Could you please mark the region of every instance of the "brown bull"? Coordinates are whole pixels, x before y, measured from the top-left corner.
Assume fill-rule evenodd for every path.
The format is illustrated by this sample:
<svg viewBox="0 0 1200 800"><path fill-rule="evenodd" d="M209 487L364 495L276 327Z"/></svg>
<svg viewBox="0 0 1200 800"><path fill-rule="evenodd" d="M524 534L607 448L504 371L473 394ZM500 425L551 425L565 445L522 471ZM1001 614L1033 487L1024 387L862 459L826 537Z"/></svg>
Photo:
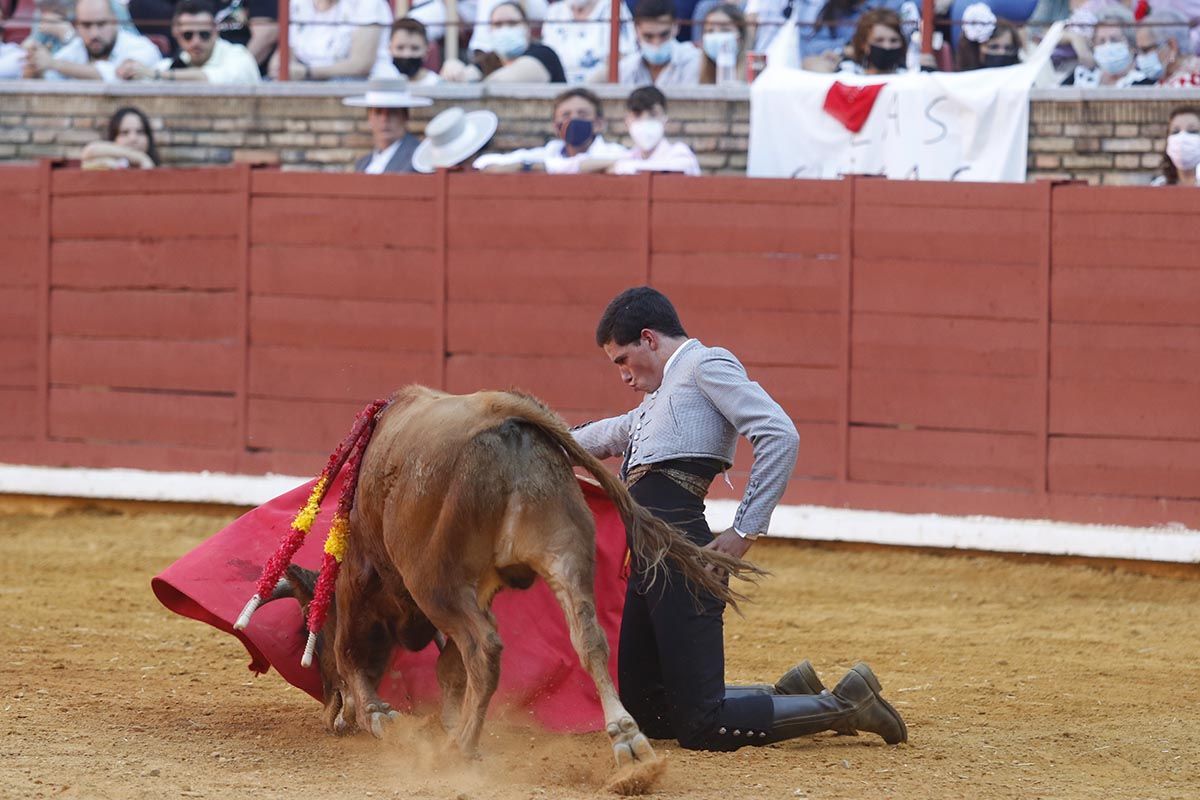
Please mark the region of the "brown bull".
<svg viewBox="0 0 1200 800"><path fill-rule="evenodd" d="M381 413L363 457L350 522L349 546L336 582L335 607L326 626L320 664L326 689L326 725L338 732L360 728L378 735L393 712L378 696L377 688L393 644L420 650L440 631L447 638L436 668L443 697L442 721L463 754L475 753L488 704L497 686L502 644L489 608L496 593L505 587L526 588L539 576L548 583L564 612L574 647L596 685L618 766L653 760L654 751L620 701L608 672L608 646L594 609L595 524L572 470L579 465L592 475L615 504L626 527L629 545L639 563L654 565L671 558L694 587L735 603L737 596L720 577L722 572L743 576L758 570L723 554L700 549L638 505L598 460L579 447L559 417L530 397L499 391L456 396L416 386L401 390ZM312 593L300 585L303 574L292 569L293 588L303 601Z"/></svg>

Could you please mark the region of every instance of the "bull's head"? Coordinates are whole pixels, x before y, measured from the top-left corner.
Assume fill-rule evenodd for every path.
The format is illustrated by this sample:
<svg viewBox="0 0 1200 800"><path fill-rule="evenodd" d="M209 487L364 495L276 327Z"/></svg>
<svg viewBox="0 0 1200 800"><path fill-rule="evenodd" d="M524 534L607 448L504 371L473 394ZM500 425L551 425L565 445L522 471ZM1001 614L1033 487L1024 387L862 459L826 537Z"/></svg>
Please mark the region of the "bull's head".
<svg viewBox="0 0 1200 800"><path fill-rule="evenodd" d="M341 715L343 701L340 689L341 683L336 666L336 659L331 644L336 637L337 616L335 603L330 602L323 630L318 633L316 646L317 666L320 672L325 707L324 718L326 728L332 732L339 733L345 729L345 723ZM314 595L318 572L291 563L266 602L293 597L300 604L302 619L307 620L308 609ZM302 624L300 636L307 637L307 624Z"/></svg>

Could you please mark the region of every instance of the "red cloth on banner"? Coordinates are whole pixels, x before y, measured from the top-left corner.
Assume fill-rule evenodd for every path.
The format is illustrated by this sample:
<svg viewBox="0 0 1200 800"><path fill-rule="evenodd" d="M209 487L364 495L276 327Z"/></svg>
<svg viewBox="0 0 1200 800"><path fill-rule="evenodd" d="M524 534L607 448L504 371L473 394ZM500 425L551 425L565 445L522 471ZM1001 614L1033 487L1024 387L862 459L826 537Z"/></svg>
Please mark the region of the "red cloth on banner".
<svg viewBox="0 0 1200 800"><path fill-rule="evenodd" d="M863 128L878 96L885 84L854 86L835 81L828 90L822 108L840 122L851 132L856 133Z"/></svg>
<svg viewBox="0 0 1200 800"><path fill-rule="evenodd" d="M273 666L286 681L320 700L323 692L317 667L304 668L299 664L306 639L298 604L289 598L266 603L256 611L246 631L233 631L233 623L252 594L262 569L311 491L314 480L249 512L175 562L151 581L154 594L169 610L209 624L240 639L251 656L250 669L261 673ZM500 681L490 709L526 714L545 728L563 732L587 732L602 729L603 717L596 689L574 651L562 612L550 589L540 579L528 591L503 590L492 605L503 643ZM596 486L581 480L580 484L597 524L596 610L610 646L609 668L615 683L617 642L626 583L621 574L626 551L624 526L613 504ZM380 687L381 697L400 711L423 713L440 707L440 692L435 675L436 645L415 653L398 648ZM344 471L329 489L326 505L293 562L311 569L318 569L333 510L330 498L339 497Z"/></svg>

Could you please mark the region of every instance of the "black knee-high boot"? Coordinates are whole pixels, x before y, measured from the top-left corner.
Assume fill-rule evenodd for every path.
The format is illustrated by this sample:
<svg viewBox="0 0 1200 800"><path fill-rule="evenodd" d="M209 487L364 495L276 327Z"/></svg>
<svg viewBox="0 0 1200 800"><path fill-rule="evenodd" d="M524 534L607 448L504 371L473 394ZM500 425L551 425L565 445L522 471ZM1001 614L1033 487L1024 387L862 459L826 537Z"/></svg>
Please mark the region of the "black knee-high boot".
<svg viewBox="0 0 1200 800"><path fill-rule="evenodd" d="M879 692L879 683L867 665L859 663L838 684L831 693L815 695L772 695L773 715L770 729L757 736L757 743L766 744L844 727L880 735L889 745L907 741L906 725L896 710L882 698Z"/></svg>

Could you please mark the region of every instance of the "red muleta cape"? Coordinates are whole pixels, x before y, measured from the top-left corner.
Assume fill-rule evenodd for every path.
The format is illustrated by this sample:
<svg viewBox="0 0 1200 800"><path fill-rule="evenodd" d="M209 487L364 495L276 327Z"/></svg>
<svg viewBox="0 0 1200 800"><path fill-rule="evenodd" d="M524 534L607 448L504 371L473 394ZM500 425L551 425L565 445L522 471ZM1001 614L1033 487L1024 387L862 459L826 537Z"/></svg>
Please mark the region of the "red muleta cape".
<svg viewBox="0 0 1200 800"><path fill-rule="evenodd" d="M313 480L250 511L175 562L151 581L155 596L171 611L206 623L237 637L251 654L250 670L261 673L273 666L285 680L320 700L323 692L317 667L304 669L300 664L306 636L297 602L289 598L263 604L244 631L233 631L233 623L254 591L265 561L271 556L313 487ZM589 732L603 728L603 717L595 686L574 652L561 609L549 589L540 578L528 591L502 590L492 606L504 644L499 685L491 705L492 713L502 710L510 717L525 717L554 732ZM615 682L617 642L625 590L622 572L626 548L624 526L613 504L596 486L581 480L580 484L596 522L596 610L610 646L609 668ZM441 698L435 675L436 645L415 653L397 647L379 690L383 699L402 712L426 713L437 708ZM329 499L293 561L309 569L318 569L333 510ZM327 493L331 499L339 496L344 470Z"/></svg>

